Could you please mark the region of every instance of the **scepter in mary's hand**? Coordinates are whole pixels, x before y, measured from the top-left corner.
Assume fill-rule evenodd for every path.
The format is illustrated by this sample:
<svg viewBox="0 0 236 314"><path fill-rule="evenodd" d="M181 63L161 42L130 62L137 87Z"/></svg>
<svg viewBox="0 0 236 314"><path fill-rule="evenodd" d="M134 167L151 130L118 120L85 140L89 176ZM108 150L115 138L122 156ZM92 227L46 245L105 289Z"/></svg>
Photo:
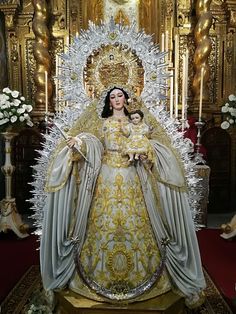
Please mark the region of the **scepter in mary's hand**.
<svg viewBox="0 0 236 314"><path fill-rule="evenodd" d="M50 123L51 121L59 131L63 137L66 141L67 143L70 138L60 127L56 122L50 119ZM76 148L75 148L81 155L85 160L87 162L91 165L90 161L87 158L78 147ZM72 149L75 147L73 146L69 147ZM83 142L80 139L81 143Z"/></svg>

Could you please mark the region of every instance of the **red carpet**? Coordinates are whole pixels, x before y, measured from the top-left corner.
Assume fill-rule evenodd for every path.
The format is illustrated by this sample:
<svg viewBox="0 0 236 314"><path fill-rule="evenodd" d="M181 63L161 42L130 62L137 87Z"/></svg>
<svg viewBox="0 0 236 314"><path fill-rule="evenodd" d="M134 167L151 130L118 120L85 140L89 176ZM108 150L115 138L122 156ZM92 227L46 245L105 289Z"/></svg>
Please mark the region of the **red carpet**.
<svg viewBox="0 0 236 314"><path fill-rule="evenodd" d="M6 296L12 289L18 281L31 265L39 264L39 251L35 249L37 249L39 245L37 241L37 237L33 235L23 239L18 239L14 233L10 232L6 234L2 233L0 235L0 250L1 254L0 261L0 304Z"/></svg>
<svg viewBox="0 0 236 314"><path fill-rule="evenodd" d="M202 260L203 265L219 290L224 297L227 302L236 313L236 250L236 240L226 240L220 237L220 233L221 233L219 229L203 229L197 233L198 237Z"/></svg>

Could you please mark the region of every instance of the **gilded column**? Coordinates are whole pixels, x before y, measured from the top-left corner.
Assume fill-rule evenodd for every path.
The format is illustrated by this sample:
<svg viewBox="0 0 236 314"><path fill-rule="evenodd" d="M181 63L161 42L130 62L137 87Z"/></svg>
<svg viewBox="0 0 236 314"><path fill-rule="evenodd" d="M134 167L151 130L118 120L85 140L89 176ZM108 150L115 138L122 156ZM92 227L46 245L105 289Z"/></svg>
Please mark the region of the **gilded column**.
<svg viewBox="0 0 236 314"><path fill-rule="evenodd" d="M1 68L0 75L0 90L7 86L8 82L7 75L7 63L6 46L4 32L3 21L4 23L4 15L0 13L0 70Z"/></svg>
<svg viewBox="0 0 236 314"><path fill-rule="evenodd" d="M52 111L52 92L53 88L51 80L50 81L52 66L52 61L49 53L50 35L49 30L47 26L48 20L48 8L46 0L31 0L34 8L33 31L35 35L35 41L33 51L36 62L36 67L34 75L34 79L36 88L36 92L34 97L36 109L37 112L45 112L45 71L47 71L49 79L48 80L48 95L49 111Z"/></svg>
<svg viewBox="0 0 236 314"><path fill-rule="evenodd" d="M200 86L201 68L204 68L203 75L203 82L204 80L203 89L203 100L207 101L209 97L208 88L206 83L208 82L210 74L210 68L208 62L208 58L210 54L211 50L211 40L209 35L209 31L212 24L212 15L210 9L211 0L197 0L196 5L196 13L198 20L197 24L194 31L194 35L196 46L194 57L194 61L195 73L193 80L193 85L194 99L198 101L200 94Z"/></svg>

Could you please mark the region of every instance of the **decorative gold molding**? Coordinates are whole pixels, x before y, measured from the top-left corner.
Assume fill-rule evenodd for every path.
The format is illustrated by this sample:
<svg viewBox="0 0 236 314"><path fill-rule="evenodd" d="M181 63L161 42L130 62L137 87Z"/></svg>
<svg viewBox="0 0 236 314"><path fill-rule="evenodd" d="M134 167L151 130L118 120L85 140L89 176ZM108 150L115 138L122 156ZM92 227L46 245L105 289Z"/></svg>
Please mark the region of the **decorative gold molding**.
<svg viewBox="0 0 236 314"><path fill-rule="evenodd" d="M0 70L0 89L2 89L7 86L8 79L7 74L7 60L6 47L4 29L3 24L4 22L2 18L1 20L1 14L0 17Z"/></svg>
<svg viewBox="0 0 236 314"><path fill-rule="evenodd" d="M0 4L0 12L1 10L4 14L5 18L5 25L7 30L14 30L15 26L15 17L18 7L19 3L18 2L20 1L8 1L8 3Z"/></svg>
<svg viewBox="0 0 236 314"><path fill-rule="evenodd" d="M51 77L52 63L51 58L49 52L50 37L49 30L47 26L48 20L48 9L46 0L31 0L34 7L33 29L35 36L35 40L34 47L33 51L36 62L36 67L34 75L34 80L36 87L36 91L34 97L35 103L35 107L36 111L45 112L45 71L49 72L48 73L48 93L49 111L52 111L52 84L50 79Z"/></svg>
<svg viewBox="0 0 236 314"><path fill-rule="evenodd" d="M153 35L153 39L155 43L159 43L161 38L161 21L164 20L164 15L161 15L161 0L152 1L148 0L142 0L144 1L139 1L139 5L138 9L139 13L139 29L145 29L146 33Z"/></svg>
<svg viewBox="0 0 236 314"><path fill-rule="evenodd" d="M236 1L234 0L225 0L226 7L228 12L229 20L228 19L229 23L229 27L231 27L235 28L236 26Z"/></svg>
<svg viewBox="0 0 236 314"><path fill-rule="evenodd" d="M205 101L209 100L208 86L207 86L210 75L210 68L208 62L208 58L210 54L211 50L211 40L209 35L209 31L212 24L212 15L210 9L211 0L198 0L196 4L196 13L198 20L197 24L194 30L194 35L196 44L196 48L194 56L194 61L195 73L192 84L194 95L194 100L199 100L200 94L200 84L201 70L203 67L203 78L204 82L203 87L203 100Z"/></svg>

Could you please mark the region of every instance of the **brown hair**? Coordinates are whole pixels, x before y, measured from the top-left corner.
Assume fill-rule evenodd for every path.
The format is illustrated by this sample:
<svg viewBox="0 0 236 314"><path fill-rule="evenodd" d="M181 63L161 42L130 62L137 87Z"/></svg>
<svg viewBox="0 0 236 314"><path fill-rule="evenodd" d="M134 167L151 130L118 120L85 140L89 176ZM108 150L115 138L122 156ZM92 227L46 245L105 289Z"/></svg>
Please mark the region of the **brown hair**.
<svg viewBox="0 0 236 314"><path fill-rule="evenodd" d="M140 119L143 120L144 114L141 110L135 110L131 112L129 112L128 116L130 120L132 118L130 117L134 114L140 114L138 115L142 118Z"/></svg>

